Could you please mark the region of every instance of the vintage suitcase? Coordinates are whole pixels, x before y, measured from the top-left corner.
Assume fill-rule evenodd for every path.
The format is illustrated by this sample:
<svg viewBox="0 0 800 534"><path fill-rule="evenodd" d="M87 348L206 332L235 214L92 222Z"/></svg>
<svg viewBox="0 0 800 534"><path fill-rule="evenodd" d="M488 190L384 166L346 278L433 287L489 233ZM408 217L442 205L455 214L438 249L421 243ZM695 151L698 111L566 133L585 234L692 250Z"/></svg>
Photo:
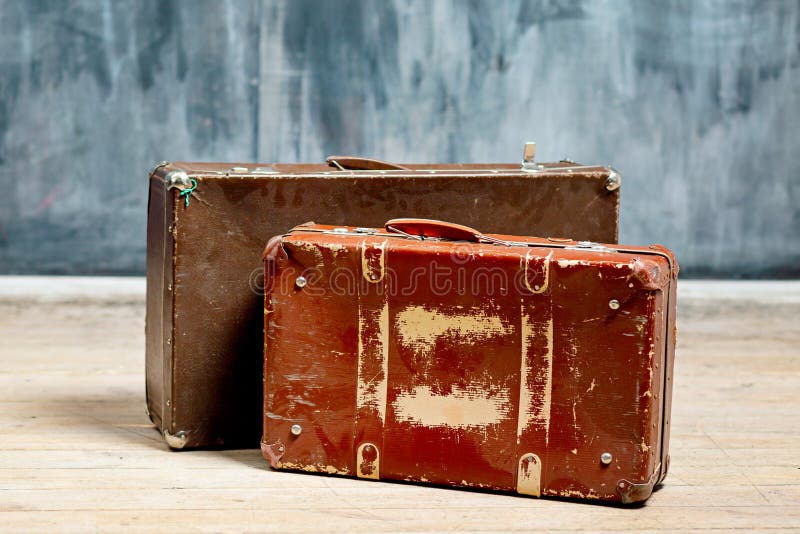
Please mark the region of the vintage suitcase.
<svg viewBox="0 0 800 534"><path fill-rule="evenodd" d="M147 256L146 381L148 411L171 447L258 447L262 420L262 329L261 254L268 237L311 219L373 226L400 215L445 218L491 230L616 241L620 175L608 168L577 165L569 162L537 165L529 155L524 165L430 165L402 166L361 158L333 157L327 165L173 163L158 166L150 177Z"/></svg>
<svg viewBox="0 0 800 534"><path fill-rule="evenodd" d="M667 248L618 246L571 240L485 235L455 224L408 219L387 222L385 230L306 224L270 241L265 252L265 379L263 453L274 468L508 491L524 494L630 503L646 499L667 473L672 366L674 353L677 264Z"/></svg>

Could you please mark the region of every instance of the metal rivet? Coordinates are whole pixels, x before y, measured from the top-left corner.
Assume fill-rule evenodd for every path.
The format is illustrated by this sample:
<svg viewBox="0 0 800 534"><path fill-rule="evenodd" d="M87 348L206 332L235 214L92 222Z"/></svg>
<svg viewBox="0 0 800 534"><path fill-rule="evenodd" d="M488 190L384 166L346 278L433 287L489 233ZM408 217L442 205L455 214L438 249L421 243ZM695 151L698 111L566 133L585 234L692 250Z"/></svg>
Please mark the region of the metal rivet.
<svg viewBox="0 0 800 534"><path fill-rule="evenodd" d="M306 286L307 284L307 280L304 276L300 276L296 279L295 283L297 287L302 288Z"/></svg>
<svg viewBox="0 0 800 534"><path fill-rule="evenodd" d="M531 454L526 457L526 460L529 462L534 462L535 460L535 459L534 455Z"/></svg>
<svg viewBox="0 0 800 534"><path fill-rule="evenodd" d="M292 425L290 430L292 435L296 436L300 435L302 431L302 427L298 424L293 424L295 425Z"/></svg>
<svg viewBox="0 0 800 534"><path fill-rule="evenodd" d="M608 304L610 309L615 310L619 309L620 305L619 301L615 299L611 299Z"/></svg>
<svg viewBox="0 0 800 534"><path fill-rule="evenodd" d="M607 452L603 452L600 457L601 463L605 465L607 465L611 463L613 459L613 457L611 453Z"/></svg>
<svg viewBox="0 0 800 534"><path fill-rule="evenodd" d="M371 445L366 445L364 448L364 452L368 452L366 453L372 452L373 449Z"/></svg>
<svg viewBox="0 0 800 534"><path fill-rule="evenodd" d="M538 285L534 285L534 290L538 291L540 288L540 286Z"/></svg>
<svg viewBox="0 0 800 534"><path fill-rule="evenodd" d="M281 444L278 448L279 453L280 452L284 452L285 451L285 447L282 445Z"/></svg>

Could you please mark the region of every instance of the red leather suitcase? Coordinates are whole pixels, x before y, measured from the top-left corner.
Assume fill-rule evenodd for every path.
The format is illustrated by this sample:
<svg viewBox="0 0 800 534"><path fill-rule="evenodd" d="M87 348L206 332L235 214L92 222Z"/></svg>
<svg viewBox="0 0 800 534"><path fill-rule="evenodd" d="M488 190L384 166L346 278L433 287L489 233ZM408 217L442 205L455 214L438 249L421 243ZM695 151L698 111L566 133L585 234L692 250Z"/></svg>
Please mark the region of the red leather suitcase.
<svg viewBox="0 0 800 534"><path fill-rule="evenodd" d="M528 495L589 499L627 503L645 500L667 473L672 370L675 339L675 303L678 266L672 254L662 246L634 247L571 241L567 239L483 235L471 228L435 221L410 219L390 221L383 230L304 224L270 241L265 252L265 386L262 452L274 468L515 492Z"/></svg>

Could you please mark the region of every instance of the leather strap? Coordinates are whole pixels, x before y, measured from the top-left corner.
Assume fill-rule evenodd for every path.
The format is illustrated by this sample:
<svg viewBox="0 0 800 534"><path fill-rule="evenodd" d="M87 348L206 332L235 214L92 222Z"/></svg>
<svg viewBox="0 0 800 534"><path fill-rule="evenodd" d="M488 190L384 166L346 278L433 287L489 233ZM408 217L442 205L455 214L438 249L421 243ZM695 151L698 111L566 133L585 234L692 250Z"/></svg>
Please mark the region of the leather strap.
<svg viewBox="0 0 800 534"><path fill-rule="evenodd" d="M333 155L327 157L326 161L329 166L342 170L410 170L408 167L375 159L350 156L341 156Z"/></svg>

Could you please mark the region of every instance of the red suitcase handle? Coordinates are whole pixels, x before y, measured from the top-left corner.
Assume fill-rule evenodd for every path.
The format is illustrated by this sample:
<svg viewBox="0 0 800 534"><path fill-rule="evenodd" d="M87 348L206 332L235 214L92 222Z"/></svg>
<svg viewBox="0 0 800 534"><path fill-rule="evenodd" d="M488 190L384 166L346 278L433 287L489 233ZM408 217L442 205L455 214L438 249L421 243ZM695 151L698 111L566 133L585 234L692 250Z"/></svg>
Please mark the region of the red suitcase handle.
<svg viewBox="0 0 800 534"><path fill-rule="evenodd" d="M384 226L387 231L423 238L437 238L460 241L480 242L483 237L479 231L469 227L453 223L428 219L403 218L388 220Z"/></svg>

